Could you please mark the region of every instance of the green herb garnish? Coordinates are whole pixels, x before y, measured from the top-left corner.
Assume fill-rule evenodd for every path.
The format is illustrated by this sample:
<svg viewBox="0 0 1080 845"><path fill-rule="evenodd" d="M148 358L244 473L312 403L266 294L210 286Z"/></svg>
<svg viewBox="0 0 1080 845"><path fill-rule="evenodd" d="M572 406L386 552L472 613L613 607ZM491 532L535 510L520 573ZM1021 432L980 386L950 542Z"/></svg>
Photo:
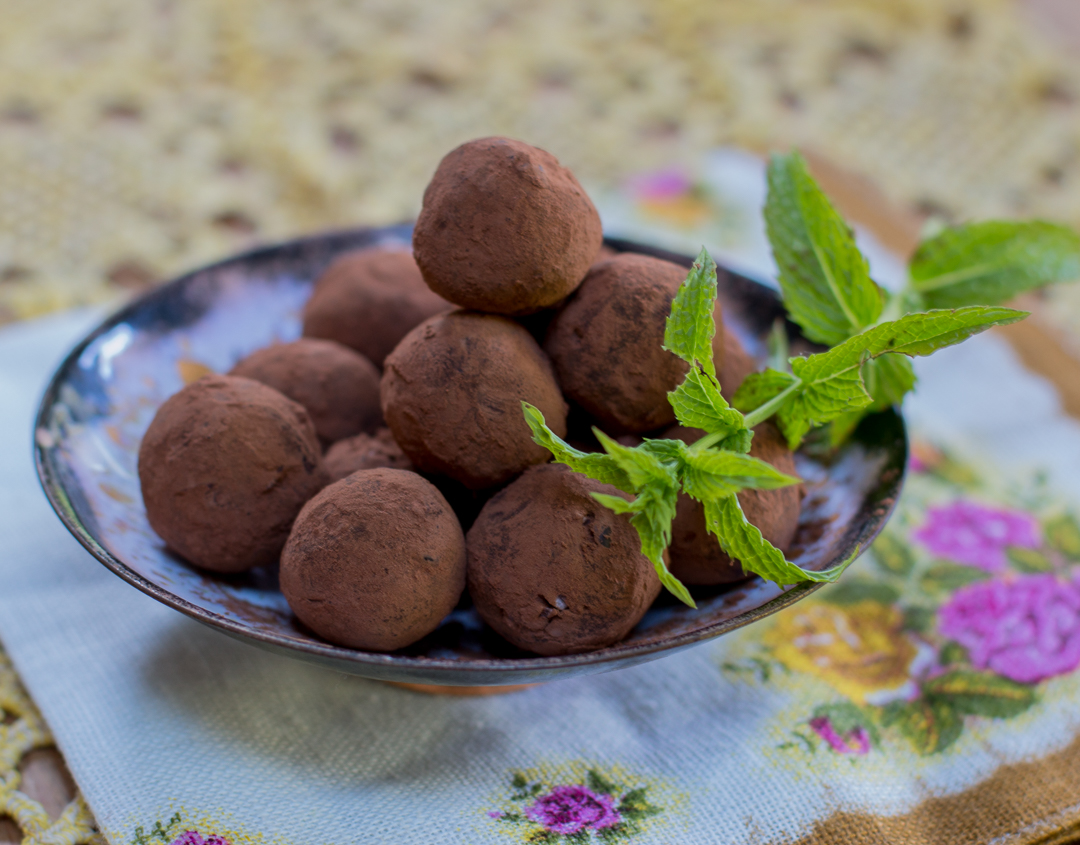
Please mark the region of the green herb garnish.
<svg viewBox="0 0 1080 845"><path fill-rule="evenodd" d="M800 482L748 454L755 426L773 417L793 450L812 428L829 425L831 442L837 446L852 432L865 413L899 403L916 382L908 357L926 356L989 328L1023 319L1028 313L996 305L1021 290L1080 274L1080 236L1048 223L982 223L948 230L925 242L914 256L908 288L891 297L873 281L851 231L810 176L803 158L794 153L770 161L765 216L787 312L810 340L833 347L819 354L788 358L782 324L770 342L772 367L748 377L730 404L722 397L713 358L714 307L717 291L716 266L703 248L675 298L666 325L663 347L691 365L686 376L668 398L681 425L707 432L692 446L677 440L645 440L638 447L626 447L594 428L604 452L588 453L572 448L548 428L538 408L521 403L535 441L551 451L556 461L633 497L592 494L611 511L628 514L664 586L687 605L696 606L685 586L670 574L664 561L680 491L703 505L708 528L724 551L747 570L783 586L804 581L835 581L851 560L821 572L807 571L786 560L744 516L736 494L745 488L774 489Z"/></svg>

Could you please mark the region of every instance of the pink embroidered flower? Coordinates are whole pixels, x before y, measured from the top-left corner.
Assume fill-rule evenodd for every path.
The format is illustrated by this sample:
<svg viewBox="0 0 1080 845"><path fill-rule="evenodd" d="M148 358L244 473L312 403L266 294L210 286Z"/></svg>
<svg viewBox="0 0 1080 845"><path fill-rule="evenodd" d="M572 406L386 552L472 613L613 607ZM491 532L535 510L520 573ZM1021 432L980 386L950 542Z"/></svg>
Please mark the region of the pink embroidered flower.
<svg viewBox="0 0 1080 845"><path fill-rule="evenodd" d="M564 835L573 835L587 828L597 830L611 827L622 821L612 796L604 794L599 795L582 785L556 786L551 792L536 799L535 803L525 808L525 816L551 832Z"/></svg>
<svg viewBox="0 0 1080 845"><path fill-rule="evenodd" d="M926 523L912 534L913 538L933 553L954 561L995 573L1007 567L1006 546L1036 548L1041 544L1037 521L1027 513L987 507L976 503L960 500L946 506L928 508Z"/></svg>
<svg viewBox="0 0 1080 845"><path fill-rule="evenodd" d="M810 726L821 738L827 742L834 751L843 754L850 754L865 755L870 751L870 736L864 728L858 727L849 732L846 736L841 736L836 730L828 717L822 716L811 719Z"/></svg>
<svg viewBox="0 0 1080 845"><path fill-rule="evenodd" d="M181 836L174 840L170 845L232 845L227 840L216 835L212 835L208 838L205 838L196 831L187 830Z"/></svg>
<svg viewBox="0 0 1080 845"><path fill-rule="evenodd" d="M661 202L674 200L689 192L692 188L692 183L682 172L674 169L667 169L637 176L630 183L631 190L640 199L646 201Z"/></svg>
<svg viewBox="0 0 1080 845"><path fill-rule="evenodd" d="M939 610L938 629L941 634L954 640L967 649L972 663L977 669L987 669L1019 683L1033 683L1071 671L1080 665L1080 588L1075 583L1062 581L1053 574L1034 574L974 583L961 589Z"/></svg>

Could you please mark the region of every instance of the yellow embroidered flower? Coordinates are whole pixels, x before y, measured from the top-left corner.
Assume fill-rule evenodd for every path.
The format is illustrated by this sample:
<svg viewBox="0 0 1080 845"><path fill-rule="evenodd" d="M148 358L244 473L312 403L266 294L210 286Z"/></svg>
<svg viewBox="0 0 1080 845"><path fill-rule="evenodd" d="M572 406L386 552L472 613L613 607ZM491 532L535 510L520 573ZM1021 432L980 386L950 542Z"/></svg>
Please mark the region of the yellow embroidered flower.
<svg viewBox="0 0 1080 845"><path fill-rule="evenodd" d="M912 664L921 650L902 630L902 616L898 609L875 601L863 601L844 607L821 603L808 603L781 615L763 640L775 658L793 671L806 673L819 677L858 704L882 704L887 701L906 697L913 682L911 676Z"/></svg>

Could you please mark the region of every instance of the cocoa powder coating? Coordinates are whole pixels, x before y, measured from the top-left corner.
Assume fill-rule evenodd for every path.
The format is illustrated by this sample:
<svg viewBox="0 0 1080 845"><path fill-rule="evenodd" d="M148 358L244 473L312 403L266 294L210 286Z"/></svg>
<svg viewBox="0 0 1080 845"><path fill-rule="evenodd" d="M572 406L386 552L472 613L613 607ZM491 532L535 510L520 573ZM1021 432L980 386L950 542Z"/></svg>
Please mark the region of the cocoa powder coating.
<svg viewBox="0 0 1080 845"><path fill-rule="evenodd" d="M397 444L389 428L381 427L376 430L374 434L361 433L333 444L324 455L324 462L332 481L337 481L355 472L368 469L385 468L408 470L414 469L412 464Z"/></svg>
<svg viewBox="0 0 1080 845"><path fill-rule="evenodd" d="M276 344L257 351L241 361L230 371L230 375L245 377L264 383L304 406L310 415L320 439L331 442L376 428L382 421L379 393L380 373L368 359L342 344L328 340L303 338L292 343Z"/></svg>
<svg viewBox="0 0 1080 845"><path fill-rule="evenodd" d="M723 552L716 537L707 530L703 506L683 493L678 496L676 516L672 528L669 569L676 578L689 585L714 585L741 580L747 577L739 563ZM761 530L763 537L783 552L787 553L796 532L801 505L802 491L800 484L772 490L745 489L738 493L738 499L747 520ZM750 455L766 462L785 474L797 476L793 455L776 426L771 422L764 422L755 428ZM692 443L704 435L702 431L677 426L665 433L665 437Z"/></svg>
<svg viewBox="0 0 1080 845"><path fill-rule="evenodd" d="M401 250L370 248L347 253L335 260L317 281L303 314L303 336L333 340L355 349L380 368L385 358L405 334L429 316L451 309L451 305L436 294L426 285L411 254Z"/></svg>
<svg viewBox="0 0 1080 845"><path fill-rule="evenodd" d="M352 648L374 651L391 651L408 645L432 632L457 603L465 586L466 557L464 537L460 525L446 501L433 485L413 472L386 468L359 471L327 487L302 508L281 557L280 587L295 615L317 634L334 643Z"/></svg>
<svg viewBox="0 0 1080 845"><path fill-rule="evenodd" d="M469 589L478 613L487 624L515 646L543 655L573 654L608 646L624 638L639 621L662 588L652 565L641 553L639 538L626 515L617 515L590 497L593 491L623 496L615 487L597 482L560 465L548 464L531 468L487 502L467 536Z"/></svg>
<svg viewBox="0 0 1080 845"><path fill-rule="evenodd" d="M426 190L413 237L414 256L431 290L448 300L466 308L509 315L526 315L559 302L572 292L581 281L602 244L601 222L595 207L573 175L549 153L519 141L501 137L487 137L465 143L444 156Z"/></svg>
<svg viewBox="0 0 1080 845"><path fill-rule="evenodd" d="M287 538L293 521L303 504L329 482L313 423L302 406L260 382L233 376L207 375L181 390L161 405L141 442L138 459L138 472L148 519L155 532L175 551L195 565L215 572L232 573L275 561Z"/></svg>
<svg viewBox="0 0 1080 845"><path fill-rule="evenodd" d="M534 443L520 406L524 400L542 410L552 431L565 436L567 409L548 359L529 332L510 319L476 312L457 311L432 317L409 333L387 359L381 385L383 413L396 441L419 471L449 475L474 491L504 483L529 466L550 460L548 451Z"/></svg>
<svg viewBox="0 0 1080 845"><path fill-rule="evenodd" d="M639 254L625 253L594 265L573 298L563 308L550 325L543 348L551 356L562 391L611 432L642 433L672 424L676 418L666 395L682 381L688 365L662 347L666 322L676 292L688 274L680 265ZM723 328L719 303L716 308L717 338L714 355L717 368L722 367Z"/></svg>

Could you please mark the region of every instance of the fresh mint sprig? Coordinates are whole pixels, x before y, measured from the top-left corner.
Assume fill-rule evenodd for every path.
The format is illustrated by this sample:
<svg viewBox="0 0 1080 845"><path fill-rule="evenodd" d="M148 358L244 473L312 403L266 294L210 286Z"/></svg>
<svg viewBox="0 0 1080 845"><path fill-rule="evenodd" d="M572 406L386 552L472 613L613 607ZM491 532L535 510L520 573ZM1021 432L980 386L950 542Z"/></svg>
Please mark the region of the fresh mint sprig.
<svg viewBox="0 0 1080 845"><path fill-rule="evenodd" d="M1018 293L1053 282L1080 278L1080 235L1065 227L1041 221L1018 222L986 221L949 228L923 241L912 258L907 286L896 294L887 294L871 278L850 230L812 178L801 154L773 155L768 166L768 194L764 214L788 314L810 340L834 347L879 323L895 321L906 314L1004 303ZM860 373L871 403L831 417L830 440L835 447L847 438L865 414L898 404L915 387L916 377L910 362L901 355L868 356Z"/></svg>
<svg viewBox="0 0 1080 845"><path fill-rule="evenodd" d="M702 503L708 528L724 551L749 571L783 586L803 581L835 581L854 557L820 573L806 570L789 561L747 521L737 497L741 489L777 489L800 481L749 455L754 427L774 416L791 449L796 449L811 428L829 424L836 444L853 431L864 413L898 403L916 382L908 358L928 355L994 326L1016 322L1028 314L995 304L1036 279L1046 279L1080 267L1080 238L1073 256L1070 239L1060 232L1047 234L1045 228L1011 230L1012 247L999 227L994 235L970 236L972 260L967 264L959 235L927 245L913 264L913 287L891 298L873 281L851 231L814 182L802 158L794 153L771 159L765 216L787 310L809 339L833 347L816 355L788 357L781 337L772 342L773 367L749 376L734 397L733 408L722 396L713 358L714 308L717 293L716 266L703 248L675 297L665 328L664 347L690 365L686 377L668 396L680 424L706 432L692 446L677 440L647 439L632 449L593 429L604 452L589 453L573 448L550 430L538 408L523 402L523 413L536 441L571 469L615 487L631 498L594 492L595 500L617 513L627 514L639 535L643 554L652 562L664 587L690 606L696 606L686 587L669 572L665 560L680 492ZM954 299L993 293L993 303L959 302L954 309L913 310L920 303L943 301L947 289ZM1040 270L1017 270L1016 254L1043 256Z"/></svg>

